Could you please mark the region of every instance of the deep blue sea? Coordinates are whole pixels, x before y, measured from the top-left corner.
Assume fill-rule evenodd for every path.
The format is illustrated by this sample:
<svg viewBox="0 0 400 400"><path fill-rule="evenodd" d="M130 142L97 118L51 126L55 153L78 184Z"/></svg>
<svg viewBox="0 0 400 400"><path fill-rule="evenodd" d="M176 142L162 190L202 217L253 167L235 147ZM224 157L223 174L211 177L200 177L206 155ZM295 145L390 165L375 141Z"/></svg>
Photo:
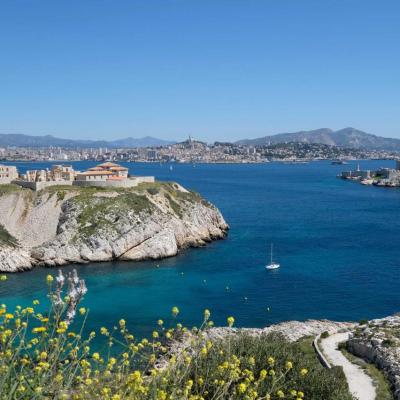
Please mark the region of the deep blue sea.
<svg viewBox="0 0 400 400"><path fill-rule="evenodd" d="M203 248L186 250L176 257L158 261L103 263L73 266L86 281L89 290L84 303L90 310L88 329L114 325L121 318L125 318L130 328L140 336L152 330L158 318L169 319L171 306L178 306L181 312L178 318L189 327L201 323L204 308L210 308L215 324L224 324L227 316L233 315L238 326L260 327L283 320L318 318L345 320L379 317L400 311L400 189L368 187L335 178L343 168L354 168L355 164L334 166L327 162L313 162L308 164L291 165L276 163L256 165L236 165L174 164L172 172L167 164L128 164L131 174L154 175L160 180L172 180L200 193L220 209L231 228L227 239L215 242ZM27 305L37 297L45 304L45 276L57 270L37 268L30 272L10 275L6 284L0 284L0 302L13 306L17 304ZM269 257L270 242L274 242L276 259L282 265L278 271L267 271L263 268ZM392 161L360 161L361 168L374 168L393 165ZM19 170L42 167L51 163L20 163ZM90 162L74 163L76 169L84 169L95 164Z"/></svg>

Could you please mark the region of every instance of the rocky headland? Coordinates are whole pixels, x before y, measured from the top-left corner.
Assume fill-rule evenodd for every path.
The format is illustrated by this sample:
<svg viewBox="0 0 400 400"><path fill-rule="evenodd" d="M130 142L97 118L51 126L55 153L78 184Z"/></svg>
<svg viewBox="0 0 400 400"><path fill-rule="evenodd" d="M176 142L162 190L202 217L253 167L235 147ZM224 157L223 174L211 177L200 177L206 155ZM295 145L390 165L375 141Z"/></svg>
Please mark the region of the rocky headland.
<svg viewBox="0 0 400 400"><path fill-rule="evenodd" d="M35 265L46 266L56 266L69 264L119 260L133 260L158 259L176 255L182 248L202 246L213 240L225 238L228 226L219 210L196 193L187 190L177 183L158 182L150 184L142 184L137 187L128 189L105 189L97 188L53 187L35 192L12 185L0 185L0 272L14 272L32 269Z"/></svg>

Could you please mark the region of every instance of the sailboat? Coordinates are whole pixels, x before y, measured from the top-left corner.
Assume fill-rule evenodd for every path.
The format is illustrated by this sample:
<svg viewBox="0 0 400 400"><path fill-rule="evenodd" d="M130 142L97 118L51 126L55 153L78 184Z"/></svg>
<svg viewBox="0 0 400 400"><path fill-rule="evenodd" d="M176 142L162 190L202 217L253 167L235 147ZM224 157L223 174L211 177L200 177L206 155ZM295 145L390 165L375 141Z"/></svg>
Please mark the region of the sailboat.
<svg viewBox="0 0 400 400"><path fill-rule="evenodd" d="M270 259L270 264L265 266L266 269L268 270L272 270L280 268L280 264L277 263L273 261L273 245L271 242Z"/></svg>

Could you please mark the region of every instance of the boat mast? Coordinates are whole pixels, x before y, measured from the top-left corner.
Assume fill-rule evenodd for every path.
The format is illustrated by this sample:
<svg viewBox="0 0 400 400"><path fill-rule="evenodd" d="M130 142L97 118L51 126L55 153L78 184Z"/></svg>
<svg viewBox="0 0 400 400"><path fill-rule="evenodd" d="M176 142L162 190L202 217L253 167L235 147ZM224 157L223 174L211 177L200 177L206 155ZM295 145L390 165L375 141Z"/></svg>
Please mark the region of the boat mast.
<svg viewBox="0 0 400 400"><path fill-rule="evenodd" d="M273 262L273 243L271 243L271 265Z"/></svg>

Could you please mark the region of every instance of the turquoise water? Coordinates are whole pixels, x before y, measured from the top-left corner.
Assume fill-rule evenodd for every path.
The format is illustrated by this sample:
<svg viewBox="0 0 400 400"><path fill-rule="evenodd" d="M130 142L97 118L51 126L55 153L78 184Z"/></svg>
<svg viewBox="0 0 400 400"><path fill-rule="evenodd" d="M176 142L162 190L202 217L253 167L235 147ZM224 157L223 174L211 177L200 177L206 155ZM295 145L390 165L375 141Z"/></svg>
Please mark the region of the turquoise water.
<svg viewBox="0 0 400 400"><path fill-rule="evenodd" d="M384 316L400 310L400 293L398 289L400 274L400 190L370 187L340 180L335 177L342 169L355 166L333 166L328 162L314 162L309 164L289 165L274 163L258 165L175 165L172 172L167 165L151 164L128 164L133 174L154 174L158 179L176 181L189 188L197 191L220 208L231 228L227 240L215 242L204 248L186 250L176 257L163 260L137 263L121 262L74 266L86 280L89 291L83 304L90 309L89 329L113 325L122 317L126 319L130 328L138 334L146 334L153 328L158 318L168 319L172 305L180 307L180 320L189 326L201 323L203 308L210 308L215 323L224 324L227 316L234 315L238 326L261 326L288 319L326 318L341 320L352 320ZM31 272L10 275L6 285L0 285L0 301L12 305L29 303L36 297L45 301L44 277L55 270L37 268ZM276 258L281 264L281 270L267 271L263 268L267 261L270 241L275 243ZM374 168L393 165L390 161L360 161L361 167ZM77 163L76 168L83 169L95 163ZM31 164L20 164L18 169L33 168Z"/></svg>

